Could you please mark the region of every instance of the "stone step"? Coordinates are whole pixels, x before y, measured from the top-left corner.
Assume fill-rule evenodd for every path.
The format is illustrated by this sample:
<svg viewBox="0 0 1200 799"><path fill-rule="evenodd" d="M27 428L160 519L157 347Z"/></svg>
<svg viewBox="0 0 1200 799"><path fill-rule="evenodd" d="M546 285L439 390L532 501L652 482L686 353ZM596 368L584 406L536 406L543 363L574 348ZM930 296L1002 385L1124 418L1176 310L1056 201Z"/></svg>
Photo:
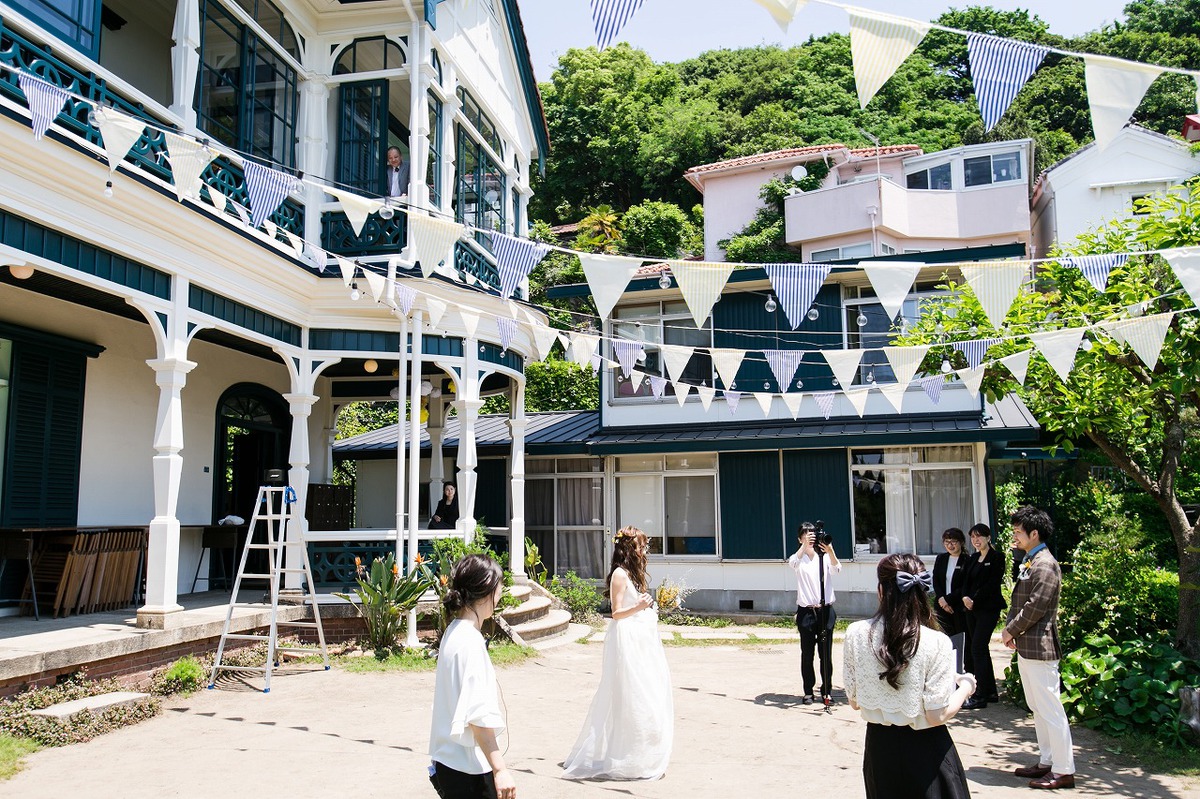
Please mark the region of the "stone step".
<svg viewBox="0 0 1200 799"><path fill-rule="evenodd" d="M562 609L552 609L542 617L516 626L512 628L527 642L533 641L561 634L567 631L570 623L570 612Z"/></svg>
<svg viewBox="0 0 1200 799"><path fill-rule="evenodd" d="M529 598L532 593L532 589L528 585L514 584L507 589L509 594L523 603Z"/></svg>
<svg viewBox="0 0 1200 799"><path fill-rule="evenodd" d="M545 616L547 612L552 606L551 600L544 597L534 596L526 599L518 606L504 610L500 614L510 625L515 627Z"/></svg>
<svg viewBox="0 0 1200 799"><path fill-rule="evenodd" d="M81 699L60 703L44 708L31 711L35 715L44 716L64 721L86 710L95 713L99 713L114 707L132 705L149 698L149 694L133 692L111 692Z"/></svg>

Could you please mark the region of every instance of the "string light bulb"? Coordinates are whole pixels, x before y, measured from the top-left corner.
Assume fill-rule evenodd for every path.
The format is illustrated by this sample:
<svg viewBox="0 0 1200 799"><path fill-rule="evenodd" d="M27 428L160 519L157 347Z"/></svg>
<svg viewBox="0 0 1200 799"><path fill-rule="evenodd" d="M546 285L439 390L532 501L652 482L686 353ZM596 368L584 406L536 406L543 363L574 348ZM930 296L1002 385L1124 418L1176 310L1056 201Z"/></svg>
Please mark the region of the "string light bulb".
<svg viewBox="0 0 1200 799"><path fill-rule="evenodd" d="M803 389L804 385L803 381L799 379L795 381L795 388L798 390Z"/></svg>
<svg viewBox="0 0 1200 799"><path fill-rule="evenodd" d="M369 359L364 362L363 368L365 372L373 374L378 370L378 362L373 359Z"/></svg>
<svg viewBox="0 0 1200 799"><path fill-rule="evenodd" d="M352 281L350 285L350 299L353 301L359 301L362 295L357 285L356 281Z"/></svg>
<svg viewBox="0 0 1200 799"><path fill-rule="evenodd" d="M856 322L857 326L861 328L866 326L868 323L868 319L866 315L861 311L860 311L856 318Z"/></svg>
<svg viewBox="0 0 1200 799"><path fill-rule="evenodd" d="M770 385L769 381L764 381L763 387L764 391L769 391L770 389Z"/></svg>
<svg viewBox="0 0 1200 799"><path fill-rule="evenodd" d="M940 367L940 371L944 374L949 373L952 369L950 361L944 357Z"/></svg>
<svg viewBox="0 0 1200 799"><path fill-rule="evenodd" d="M974 325L971 325L968 330L969 335L974 336L978 334L979 330L978 326Z"/></svg>
<svg viewBox="0 0 1200 799"><path fill-rule="evenodd" d="M809 309L807 313L807 318L811 321L816 321L819 317L819 310L814 306Z"/></svg>
<svg viewBox="0 0 1200 799"><path fill-rule="evenodd" d="M394 211L389 203L385 202L379 210L378 213L381 219L388 220L392 219L394 215Z"/></svg>
<svg viewBox="0 0 1200 799"><path fill-rule="evenodd" d="M767 313L774 313L778 307L773 295L769 294L764 306Z"/></svg>
<svg viewBox="0 0 1200 799"><path fill-rule="evenodd" d="M1093 347L1092 342L1088 339L1084 338L1081 343L1080 349L1086 352L1091 351Z"/></svg>
<svg viewBox="0 0 1200 799"><path fill-rule="evenodd" d="M114 193L113 188L113 184L111 180L106 181L105 187L103 191L103 197L111 199Z"/></svg>
<svg viewBox="0 0 1200 799"><path fill-rule="evenodd" d="M94 107L88 110L86 118L86 122L90 127L97 128L99 127L99 119Z"/></svg>
<svg viewBox="0 0 1200 799"><path fill-rule="evenodd" d="M866 379L868 383L874 383L875 379L874 375L873 370L868 372Z"/></svg>
<svg viewBox="0 0 1200 799"><path fill-rule="evenodd" d="M671 288L671 276L666 272L662 272L658 280L659 289L667 289Z"/></svg>

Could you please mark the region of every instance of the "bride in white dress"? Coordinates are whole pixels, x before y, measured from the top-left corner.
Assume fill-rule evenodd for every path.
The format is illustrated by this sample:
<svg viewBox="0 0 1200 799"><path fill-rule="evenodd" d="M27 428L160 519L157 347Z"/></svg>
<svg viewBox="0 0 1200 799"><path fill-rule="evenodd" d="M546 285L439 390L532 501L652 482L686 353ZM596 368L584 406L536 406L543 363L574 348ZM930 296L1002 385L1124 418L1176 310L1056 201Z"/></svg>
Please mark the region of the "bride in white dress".
<svg viewBox="0 0 1200 799"><path fill-rule="evenodd" d="M581 732L564 765L564 778L655 779L663 775L669 762L673 737L673 705L669 673L657 626L657 614L651 603L645 569L648 544L645 534L635 527L625 527L617 534L608 584L613 616L605 634L601 680Z"/></svg>

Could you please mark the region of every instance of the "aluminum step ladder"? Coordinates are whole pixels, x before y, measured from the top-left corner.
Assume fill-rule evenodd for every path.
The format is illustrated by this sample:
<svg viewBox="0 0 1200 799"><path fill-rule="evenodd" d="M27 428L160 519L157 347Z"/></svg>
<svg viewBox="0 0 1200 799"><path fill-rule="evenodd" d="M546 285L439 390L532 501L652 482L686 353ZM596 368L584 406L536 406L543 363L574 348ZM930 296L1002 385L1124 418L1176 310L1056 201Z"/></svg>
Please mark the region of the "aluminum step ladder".
<svg viewBox="0 0 1200 799"><path fill-rule="evenodd" d="M258 672L263 674L264 682L263 693L269 693L272 670L279 668L278 653L321 654L325 670L330 670L330 665L306 542L298 535L299 541L292 542L302 555L300 567L293 564L284 565L284 553L288 546L288 529L300 531L295 490L289 486L261 486L236 575L222 635L218 647L208 687L214 690L219 672ZM262 609L262 603L239 602L239 593L243 579L265 579L269 581L270 621L267 634L230 633L233 616L236 609ZM303 604L311 605L314 621L279 621L278 614L281 577L288 574L303 574ZM223 663L226 645L228 641L267 642L267 657L262 667L233 666ZM277 638L279 626L315 629L319 645L315 647L280 647ZM266 551L267 573L251 573L246 570L251 550ZM266 543L255 543L255 535L261 522L265 525Z"/></svg>

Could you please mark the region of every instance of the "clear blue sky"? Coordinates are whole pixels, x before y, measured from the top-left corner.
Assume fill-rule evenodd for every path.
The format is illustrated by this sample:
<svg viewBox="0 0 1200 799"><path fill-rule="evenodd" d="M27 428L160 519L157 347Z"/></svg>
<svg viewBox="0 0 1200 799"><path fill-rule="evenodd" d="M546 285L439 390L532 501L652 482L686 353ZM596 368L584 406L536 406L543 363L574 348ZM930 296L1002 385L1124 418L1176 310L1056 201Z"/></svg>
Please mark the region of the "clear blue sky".
<svg viewBox="0 0 1200 799"><path fill-rule="evenodd" d="M849 32L847 16L843 10L811 3L798 13L785 35L765 9L750 0L646 0L618 38L648 52L655 61L679 61L711 49L744 47L762 44L800 44L813 35L819 36L834 31ZM980 2L933 0L845 0L847 5L879 10L914 19L933 20L951 8L962 8L972 5L987 5L1007 11L1026 7L1049 24L1052 32L1069 37L1097 29L1107 22L1122 18L1126 0L993 0ZM538 81L548 81L559 56L571 48L596 44L588 0L518 0Z"/></svg>

